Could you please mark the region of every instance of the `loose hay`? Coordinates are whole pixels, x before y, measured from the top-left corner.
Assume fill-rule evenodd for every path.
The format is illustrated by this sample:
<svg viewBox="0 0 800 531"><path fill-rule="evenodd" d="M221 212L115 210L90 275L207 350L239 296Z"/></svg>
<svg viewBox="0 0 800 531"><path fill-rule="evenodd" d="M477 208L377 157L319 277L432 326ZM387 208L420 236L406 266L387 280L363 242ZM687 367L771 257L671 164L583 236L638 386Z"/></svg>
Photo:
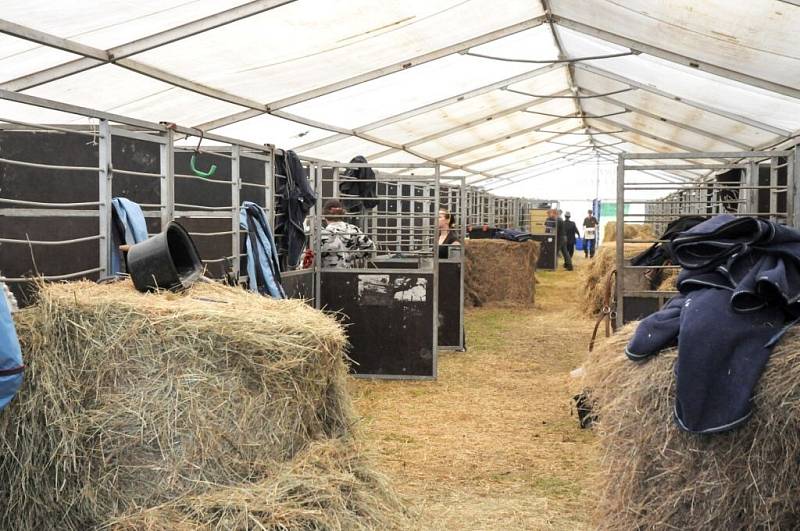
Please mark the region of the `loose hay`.
<svg viewBox="0 0 800 531"><path fill-rule="evenodd" d="M23 389L0 417L3 457L0 461L0 526L4 529L88 529L124 514L186 498L213 496L216 489L233 489L269 478L276 467L307 447L311 441L350 436L355 418L345 388L344 335L338 323L298 301L277 301L219 285L200 284L185 294L138 294L129 282L104 285L81 282L43 286L39 303L15 316L27 368ZM386 490L375 496L392 497Z"/></svg>
<svg viewBox="0 0 800 531"><path fill-rule="evenodd" d="M677 279L681 269L663 269L662 272L662 279L657 289L660 291L677 291Z"/></svg>
<svg viewBox="0 0 800 531"><path fill-rule="evenodd" d="M597 315L602 309L607 280L610 274L616 267L616 244L603 245L599 247L593 259L589 262L588 266L581 269L581 279L578 284L579 293L584 302L584 311L589 315ZM648 248L651 244L625 244L624 259L629 259Z"/></svg>
<svg viewBox="0 0 800 531"><path fill-rule="evenodd" d="M289 463L272 463L267 479L256 483L210 490L203 494L184 498L164 506L154 508L120 518L112 523L113 531L172 531L176 529L227 530L273 529L286 530L306 529L343 530L399 529L407 525L402 508L393 498L384 496L388 489L384 476L376 474L351 441L335 439L313 443Z"/></svg>
<svg viewBox="0 0 800 531"><path fill-rule="evenodd" d="M466 241L465 280L465 303L470 306L482 306L490 303L508 306L533 306L535 295L535 274L539 251L539 243L533 241L519 242L491 239L479 239Z"/></svg>
<svg viewBox="0 0 800 531"><path fill-rule="evenodd" d="M673 368L677 353L673 348L637 366L621 354L636 325L629 325L595 350L587 367L587 384L592 391L599 417L597 427L604 456L599 476L600 488L596 524L604 529L796 529L800 519L800 329L790 330L776 348L763 375L755 397L755 412L746 425L730 433L704 436L683 433L674 425L672 412L675 390Z"/></svg>
<svg viewBox="0 0 800 531"><path fill-rule="evenodd" d="M648 224L624 224L623 230L625 239L640 239L655 240L656 238L653 227ZM607 222L603 232L603 242L612 242L616 241L616 222Z"/></svg>

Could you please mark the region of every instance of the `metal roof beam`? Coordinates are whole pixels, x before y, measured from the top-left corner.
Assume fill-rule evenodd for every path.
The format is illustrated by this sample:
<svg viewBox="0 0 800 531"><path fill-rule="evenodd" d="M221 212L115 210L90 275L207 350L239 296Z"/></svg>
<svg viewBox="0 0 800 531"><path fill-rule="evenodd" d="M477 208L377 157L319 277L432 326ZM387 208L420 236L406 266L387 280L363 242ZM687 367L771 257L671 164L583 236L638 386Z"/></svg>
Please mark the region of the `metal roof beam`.
<svg viewBox="0 0 800 531"><path fill-rule="evenodd" d="M323 86L268 103L267 108L271 111L297 104L354 86L375 79L438 59L508 36L539 26L544 22L545 16L538 16L507 27L488 33L436 50L414 57L402 60L390 65Z"/></svg>
<svg viewBox="0 0 800 531"><path fill-rule="evenodd" d="M490 176L483 176L471 182L476 183L502 178L509 178L522 172L526 172L530 170L530 168L550 163L563 158L563 154L556 154L556 157L552 151L549 155L552 156L548 159L535 164L527 165L524 167L512 171Z"/></svg>
<svg viewBox="0 0 800 531"><path fill-rule="evenodd" d="M565 122L572 119L555 118L534 126L518 130L512 133L502 135L446 154L437 158L444 160L464 154L514 138L520 136L535 132L541 128L556 125L561 122Z"/></svg>
<svg viewBox="0 0 800 531"><path fill-rule="evenodd" d="M77 43L38 32L27 37L23 35L35 30L19 26L13 30L18 32L14 36L62 49L79 54L85 57L39 71L4 83L1 87L10 90L21 91L111 62L131 56L145 51L208 31L276 8L291 3L297 0L257 0L151 35L103 51L102 55L97 54L97 49L86 46L83 53L74 46L81 46ZM6 32L2 28L11 29L6 21L0 21L0 31ZM35 38L52 40L59 39L55 42L44 42Z"/></svg>
<svg viewBox="0 0 800 531"><path fill-rule="evenodd" d="M787 137L791 135L791 132L756 120L733 113L711 106L678 96L650 85L638 82L631 79L588 64L578 64L575 68L639 89L701 110L769 132L780 137Z"/></svg>
<svg viewBox="0 0 800 531"><path fill-rule="evenodd" d="M555 15L551 15L556 24L596 38L675 63L710 73L724 78L731 79L750 86L791 97L800 99L800 89L757 77L693 57L689 57L675 52L600 29L568 18Z"/></svg>
<svg viewBox="0 0 800 531"><path fill-rule="evenodd" d="M496 154L467 162L463 167L466 167L493 159L505 156L511 153L517 152L548 141L561 135L562 134L571 132L582 128L581 127L577 127L563 133L553 134L545 139L540 140L519 148ZM471 171L476 172L476 169Z"/></svg>
<svg viewBox="0 0 800 531"><path fill-rule="evenodd" d="M685 145L663 137L635 128L626 125L607 118L597 118L596 121L622 129L630 133L637 134L646 138L657 141L665 145L671 146L684 151L695 152L700 151L698 148ZM611 133L602 133L605 134L613 134ZM597 129L602 132L602 129Z"/></svg>
<svg viewBox="0 0 800 531"><path fill-rule="evenodd" d="M483 95L510 85L529 80L564 67L560 65L551 65L546 67L540 68L475 89L443 99L433 103L429 104L355 128L355 132L366 132L399 122L457 103L461 101ZM346 135L335 135L320 140L299 146L295 149L299 151L310 149L344 139Z"/></svg>
<svg viewBox="0 0 800 531"><path fill-rule="evenodd" d="M546 102L536 99L535 100L503 110L493 114L484 116L474 120L443 130L424 136L402 145L404 149L414 147L482 124L495 119L519 112L523 110ZM297 152L323 146L337 141L346 139L353 135L360 136L368 130L362 127L354 129L351 133L339 134L294 148ZM390 149L371 156L373 160L379 158L384 157L399 151L398 149ZM279 115L282 111L278 111L272 114ZM555 94L560 94L567 91L562 91Z"/></svg>
<svg viewBox="0 0 800 531"><path fill-rule="evenodd" d="M551 8L549 4L549 0L541 0L542 6L545 12L548 24L550 28L553 40L558 50L558 58L561 60L567 59L567 55L557 29L554 22ZM574 71L571 64L569 64L567 70L569 86L574 95L578 97L578 91L574 77ZM580 99L576 98L574 101L577 113L580 115L585 115ZM594 140L591 135L585 118L580 118L589 137L590 143L594 144Z"/></svg>
<svg viewBox="0 0 800 531"><path fill-rule="evenodd" d="M636 113L662 122L667 123L707 138L717 141L742 149L752 149L753 147L694 126L655 114L639 107L625 103L610 97L603 97L601 96L596 99L618 106ZM591 94L596 94L595 92L587 89L580 89Z"/></svg>

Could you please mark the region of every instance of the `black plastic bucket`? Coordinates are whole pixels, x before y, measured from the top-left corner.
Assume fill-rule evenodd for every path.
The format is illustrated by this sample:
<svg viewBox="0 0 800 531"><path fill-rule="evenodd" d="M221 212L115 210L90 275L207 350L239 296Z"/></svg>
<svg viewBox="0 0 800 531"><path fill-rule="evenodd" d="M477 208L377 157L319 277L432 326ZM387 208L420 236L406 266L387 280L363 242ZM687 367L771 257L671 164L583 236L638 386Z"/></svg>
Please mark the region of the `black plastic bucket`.
<svg viewBox="0 0 800 531"><path fill-rule="evenodd" d="M176 291L188 288L202 275L202 263L194 243L186 230L177 222L171 221L163 232L131 247L127 255L127 267L136 289L143 292L164 289Z"/></svg>

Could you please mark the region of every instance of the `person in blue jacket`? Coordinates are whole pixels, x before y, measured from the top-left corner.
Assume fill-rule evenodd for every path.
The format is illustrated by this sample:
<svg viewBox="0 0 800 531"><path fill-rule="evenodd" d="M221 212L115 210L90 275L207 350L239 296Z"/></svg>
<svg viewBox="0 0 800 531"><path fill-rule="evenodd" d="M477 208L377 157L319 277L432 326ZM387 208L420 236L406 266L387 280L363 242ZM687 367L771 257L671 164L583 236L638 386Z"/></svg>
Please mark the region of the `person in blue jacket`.
<svg viewBox="0 0 800 531"><path fill-rule="evenodd" d="M24 367L20 347L11 315L11 310L4 283L0 282L0 410L4 409L11 401L21 386L23 379L23 374Z"/></svg>

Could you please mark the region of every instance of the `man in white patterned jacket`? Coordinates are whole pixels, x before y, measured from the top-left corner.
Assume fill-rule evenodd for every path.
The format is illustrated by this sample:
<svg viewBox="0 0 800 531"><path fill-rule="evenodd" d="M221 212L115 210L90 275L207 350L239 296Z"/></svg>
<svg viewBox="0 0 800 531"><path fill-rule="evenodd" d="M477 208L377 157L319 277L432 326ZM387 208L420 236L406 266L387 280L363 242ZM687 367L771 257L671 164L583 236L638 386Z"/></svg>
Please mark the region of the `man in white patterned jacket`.
<svg viewBox="0 0 800 531"><path fill-rule="evenodd" d="M327 223L321 233L321 251L322 267L327 268L350 268L363 266L375 249L375 243L357 227L341 219L347 214L339 200L331 199L323 206L323 214Z"/></svg>

